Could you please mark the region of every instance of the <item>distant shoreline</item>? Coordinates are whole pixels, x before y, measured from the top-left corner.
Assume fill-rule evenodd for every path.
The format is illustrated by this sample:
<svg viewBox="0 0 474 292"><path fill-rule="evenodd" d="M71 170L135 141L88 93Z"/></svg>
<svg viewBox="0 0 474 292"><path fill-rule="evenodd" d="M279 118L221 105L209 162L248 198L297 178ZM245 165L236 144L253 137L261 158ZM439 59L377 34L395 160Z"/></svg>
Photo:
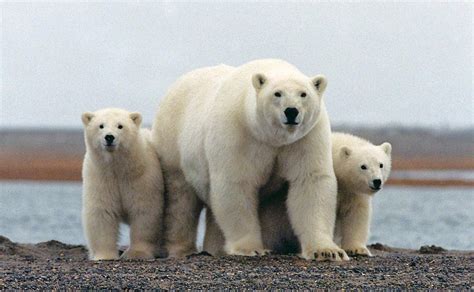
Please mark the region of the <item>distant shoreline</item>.
<svg viewBox="0 0 474 292"><path fill-rule="evenodd" d="M0 180L22 180L45 181L81 181L82 156L74 155L66 155L58 156L50 154L24 154L4 153L0 152ZM393 171L412 170L431 170L435 171L446 170L474 171L474 158L469 157L459 158L432 158L422 157L424 158L402 159L397 159L393 161ZM429 186L447 187L449 186L474 187L474 180L452 179L447 180L431 179L394 178L388 180L387 184L392 185Z"/></svg>
<svg viewBox="0 0 474 292"><path fill-rule="evenodd" d="M85 152L83 133L81 129L0 129L0 180L81 181L82 160ZM388 141L392 144L393 171L440 171L447 170L474 171L474 128L452 130L448 129L433 129L398 127L359 127L344 125L332 127L336 131L351 133L367 139L376 144ZM393 176L387 184L418 186L451 186L474 187L474 179L450 177L446 180L434 179L430 177L399 177Z"/></svg>

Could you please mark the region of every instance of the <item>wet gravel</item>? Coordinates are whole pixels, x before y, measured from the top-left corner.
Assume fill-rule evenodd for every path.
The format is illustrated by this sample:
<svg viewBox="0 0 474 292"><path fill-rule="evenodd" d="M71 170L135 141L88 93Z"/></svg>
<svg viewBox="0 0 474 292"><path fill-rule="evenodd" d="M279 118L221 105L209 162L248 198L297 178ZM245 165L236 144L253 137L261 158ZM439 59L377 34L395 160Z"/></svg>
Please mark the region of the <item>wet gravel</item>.
<svg viewBox="0 0 474 292"><path fill-rule="evenodd" d="M62 288L85 289L213 289L224 288L247 289L265 289L278 288L291 289L314 288L402 288L427 288L474 289L474 251L448 251L433 247L436 252L424 253L427 251L398 249L379 244L371 245L371 250L376 256L372 258L356 258L344 263L316 262L307 261L292 255L273 255L261 257L213 257L205 253L182 259L157 259L150 261L127 261L93 262L87 260L86 249L79 245L69 245L56 241L50 241L34 245L13 243L6 238L0 236L0 289L58 289Z"/></svg>

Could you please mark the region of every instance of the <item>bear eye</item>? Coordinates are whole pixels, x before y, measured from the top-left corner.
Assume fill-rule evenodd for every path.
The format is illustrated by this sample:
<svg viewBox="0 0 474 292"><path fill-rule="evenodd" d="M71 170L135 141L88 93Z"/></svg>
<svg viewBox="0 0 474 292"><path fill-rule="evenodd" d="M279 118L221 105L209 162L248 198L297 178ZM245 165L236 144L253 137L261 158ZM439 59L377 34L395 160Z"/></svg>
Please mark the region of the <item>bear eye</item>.
<svg viewBox="0 0 474 292"><path fill-rule="evenodd" d="M380 168L383 168L384 167L383 163L381 163L379 164Z"/></svg>
<svg viewBox="0 0 474 292"><path fill-rule="evenodd" d="M101 129L105 128L104 127L104 125L102 124L98 127Z"/></svg>
<svg viewBox="0 0 474 292"><path fill-rule="evenodd" d="M366 170L367 168L367 166L366 165L363 165L362 164L361 169Z"/></svg>
<svg viewBox="0 0 474 292"><path fill-rule="evenodd" d="M304 92L299 95L303 98L306 97L307 94Z"/></svg>
<svg viewBox="0 0 474 292"><path fill-rule="evenodd" d="M118 129L122 129L123 127L123 126L119 124L118 127Z"/></svg>
<svg viewBox="0 0 474 292"><path fill-rule="evenodd" d="M273 94L277 97L281 97L281 93L280 92L276 92Z"/></svg>

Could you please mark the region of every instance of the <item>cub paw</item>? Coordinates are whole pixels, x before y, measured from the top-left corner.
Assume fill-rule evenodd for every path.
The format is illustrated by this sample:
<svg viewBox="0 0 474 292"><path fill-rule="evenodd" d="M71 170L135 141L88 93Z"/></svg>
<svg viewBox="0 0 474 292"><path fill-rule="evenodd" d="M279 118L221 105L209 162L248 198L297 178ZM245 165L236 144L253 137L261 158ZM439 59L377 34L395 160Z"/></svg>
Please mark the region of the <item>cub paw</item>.
<svg viewBox="0 0 474 292"><path fill-rule="evenodd" d="M127 260L145 260L154 259L154 254L152 251L140 250L128 249L122 254L121 258Z"/></svg>
<svg viewBox="0 0 474 292"><path fill-rule="evenodd" d="M345 252L346 251L349 256L364 256L371 257L373 256L369 250L364 246L358 246L360 247L344 248Z"/></svg>
<svg viewBox="0 0 474 292"><path fill-rule="evenodd" d="M303 258L308 260L327 261L347 261L350 259L349 258L345 251L337 247L336 247L331 248L311 249L304 252L300 255Z"/></svg>

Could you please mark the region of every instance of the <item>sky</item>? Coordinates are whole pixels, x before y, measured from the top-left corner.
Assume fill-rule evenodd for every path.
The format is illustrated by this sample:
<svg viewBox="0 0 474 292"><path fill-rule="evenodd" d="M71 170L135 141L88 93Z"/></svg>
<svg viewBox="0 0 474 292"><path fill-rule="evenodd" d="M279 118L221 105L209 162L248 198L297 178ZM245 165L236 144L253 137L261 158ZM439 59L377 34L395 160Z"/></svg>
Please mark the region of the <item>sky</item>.
<svg viewBox="0 0 474 292"><path fill-rule="evenodd" d="M281 58L295 65L307 75L326 74L329 84L324 96L332 124L383 126L393 125L460 128L474 126L473 83L473 3L252 3L246 2L220 3L146 2L82 3L70 2L1 3L0 128L36 127L81 128L80 113L107 107L119 107L143 113L145 124L151 124L160 101L169 86L181 75L196 68L224 63L236 66L257 58Z"/></svg>

